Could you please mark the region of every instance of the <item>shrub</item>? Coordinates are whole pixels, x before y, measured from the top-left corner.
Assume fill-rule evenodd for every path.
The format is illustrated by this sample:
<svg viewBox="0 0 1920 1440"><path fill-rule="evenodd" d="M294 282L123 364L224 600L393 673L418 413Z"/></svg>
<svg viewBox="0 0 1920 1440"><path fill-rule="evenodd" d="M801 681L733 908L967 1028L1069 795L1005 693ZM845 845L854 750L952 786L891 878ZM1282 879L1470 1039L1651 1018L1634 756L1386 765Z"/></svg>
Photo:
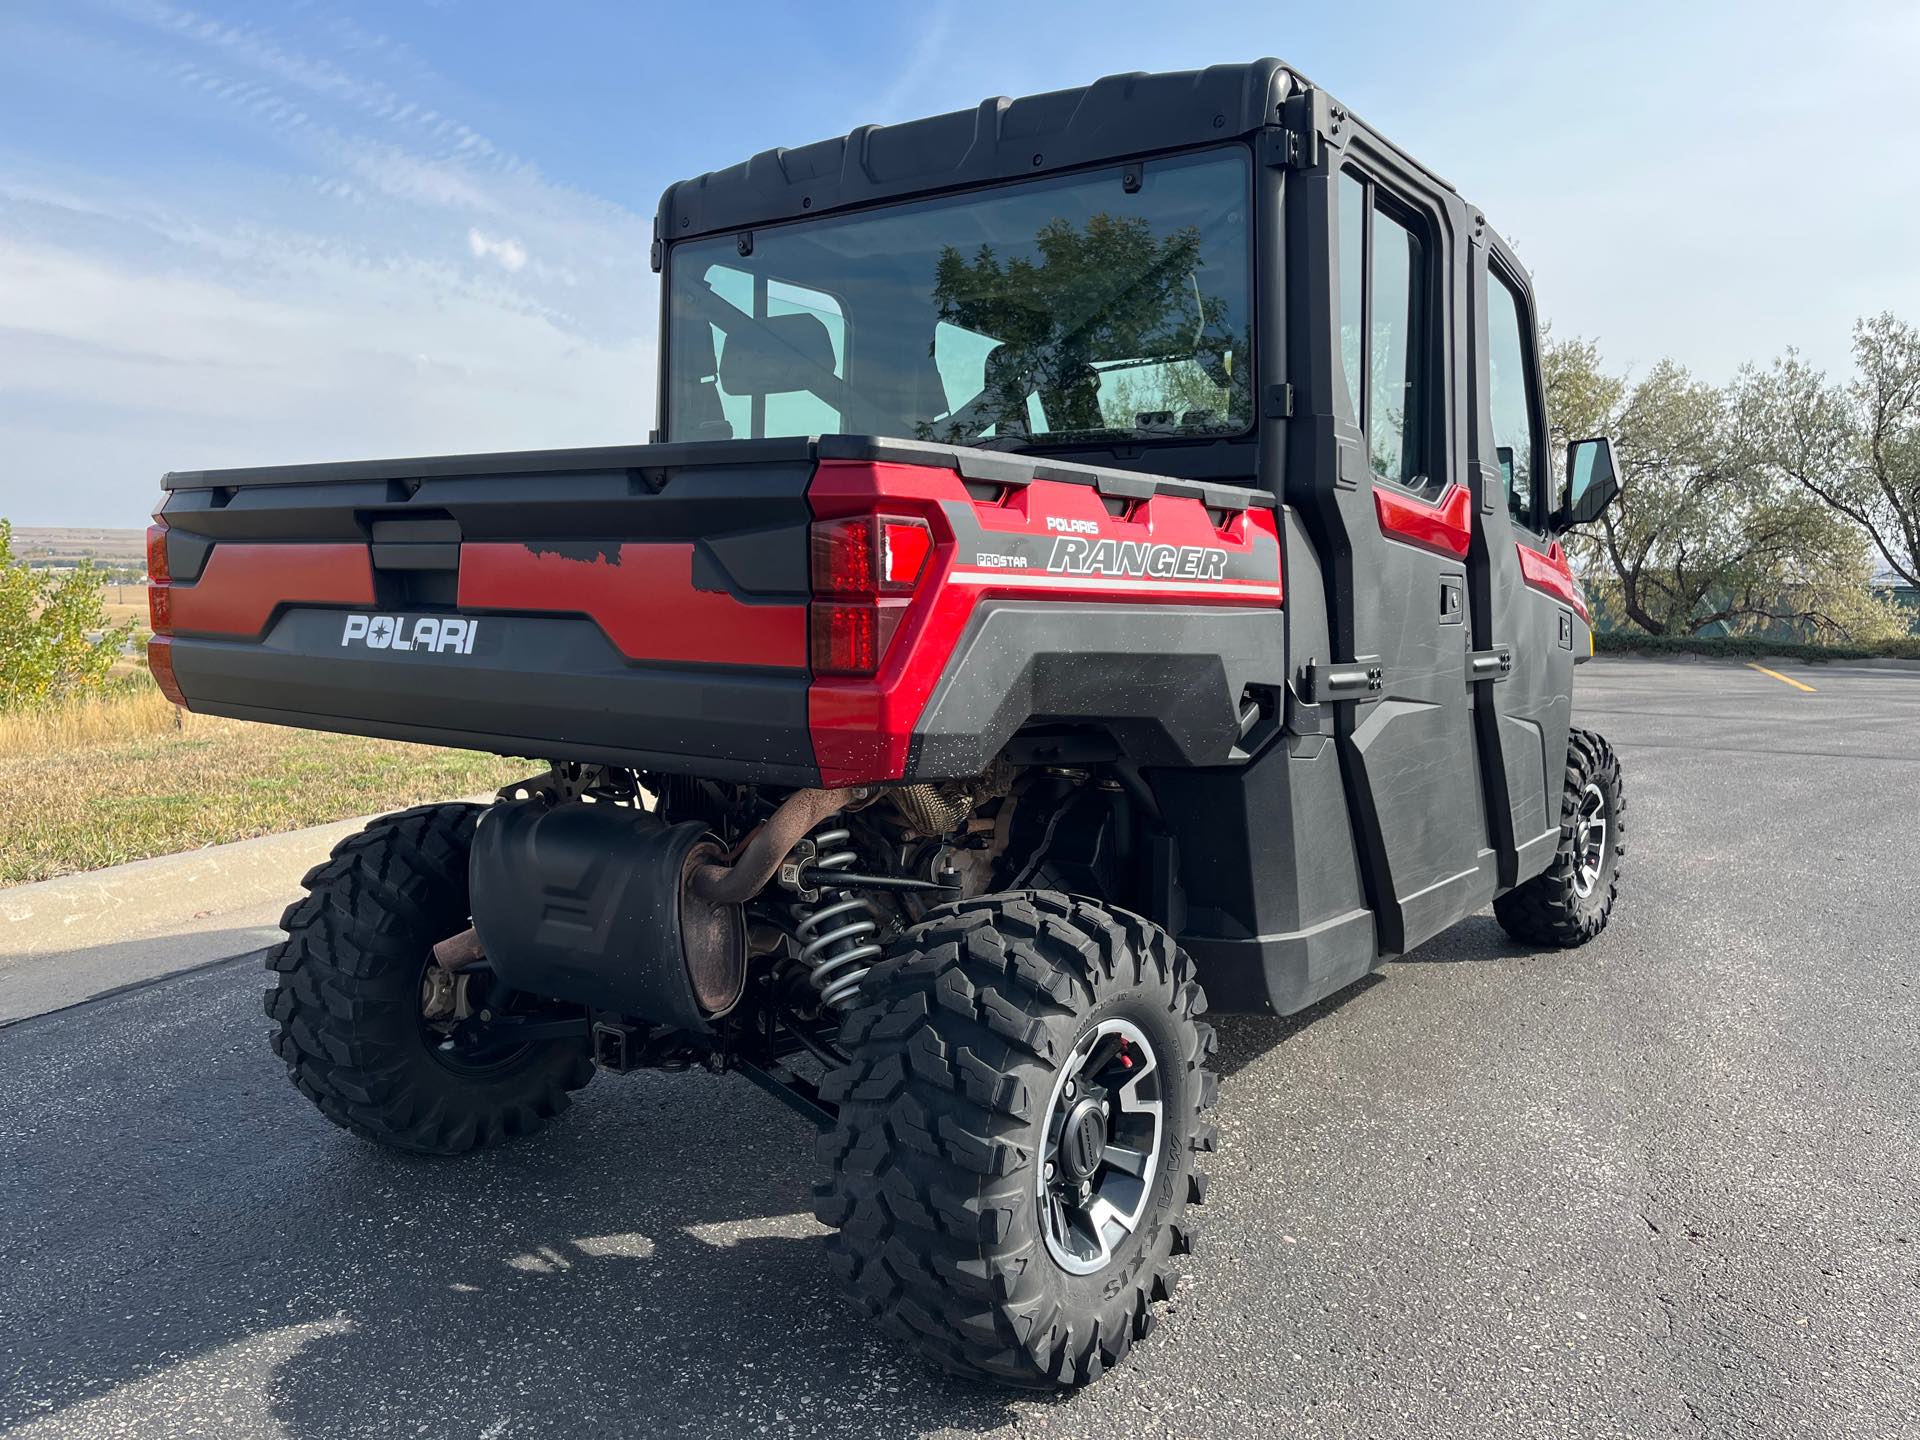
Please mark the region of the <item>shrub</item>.
<svg viewBox="0 0 1920 1440"><path fill-rule="evenodd" d="M117 626L108 623L100 590L104 577L89 561L64 574L32 569L12 553L12 523L0 518L0 712L27 709L64 701L101 688L132 635L132 622Z"/></svg>
<svg viewBox="0 0 1920 1440"><path fill-rule="evenodd" d="M1818 645L1744 636L1709 638L1690 636L1657 636L1621 631L1595 633L1595 649L1598 654L1689 655L1730 658L1778 658L1808 661L1828 661L1882 658L1920 660L1920 635L1909 635L1857 645Z"/></svg>

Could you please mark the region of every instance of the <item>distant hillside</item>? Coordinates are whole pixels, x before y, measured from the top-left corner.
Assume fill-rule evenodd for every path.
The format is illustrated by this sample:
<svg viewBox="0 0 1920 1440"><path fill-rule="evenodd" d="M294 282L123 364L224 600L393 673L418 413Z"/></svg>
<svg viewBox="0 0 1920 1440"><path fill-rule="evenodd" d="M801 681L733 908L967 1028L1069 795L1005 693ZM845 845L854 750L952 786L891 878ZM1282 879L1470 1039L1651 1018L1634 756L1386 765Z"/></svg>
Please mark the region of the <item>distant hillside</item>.
<svg viewBox="0 0 1920 1440"><path fill-rule="evenodd" d="M138 529L68 527L16 527L13 533L13 549L17 557L35 565L73 565L84 559L91 559L104 566L145 568L145 531Z"/></svg>

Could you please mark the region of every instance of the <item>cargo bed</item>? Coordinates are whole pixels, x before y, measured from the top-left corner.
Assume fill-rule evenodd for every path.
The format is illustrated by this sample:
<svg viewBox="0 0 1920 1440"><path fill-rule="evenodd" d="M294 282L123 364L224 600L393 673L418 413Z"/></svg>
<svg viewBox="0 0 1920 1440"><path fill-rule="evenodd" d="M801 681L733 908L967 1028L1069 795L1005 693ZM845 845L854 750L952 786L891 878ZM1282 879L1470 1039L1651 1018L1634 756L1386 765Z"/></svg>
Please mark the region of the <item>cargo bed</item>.
<svg viewBox="0 0 1920 1440"><path fill-rule="evenodd" d="M600 448L168 474L163 480L166 584L156 587L155 674L195 711L505 753L773 783L821 784L809 625L811 528L820 508L808 491L825 466L918 487L945 556L953 538L932 496L958 511L1037 488L1107 518L1155 501L1163 518L1208 526L1272 501L1237 487L1026 459L998 453L849 436ZM1270 512L1260 533L1237 545L1248 554L1273 533ZM1262 557L1278 602L1277 547ZM1043 544L1046 518L1034 513L1032 543Z"/></svg>

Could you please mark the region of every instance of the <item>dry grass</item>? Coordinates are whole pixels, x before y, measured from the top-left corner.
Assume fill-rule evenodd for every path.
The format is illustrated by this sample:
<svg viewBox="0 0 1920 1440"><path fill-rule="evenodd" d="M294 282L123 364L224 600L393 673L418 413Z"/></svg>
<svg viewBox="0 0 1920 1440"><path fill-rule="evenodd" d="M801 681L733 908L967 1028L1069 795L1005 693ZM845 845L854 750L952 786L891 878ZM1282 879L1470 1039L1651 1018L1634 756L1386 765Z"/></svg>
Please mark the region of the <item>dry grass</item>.
<svg viewBox="0 0 1920 1440"><path fill-rule="evenodd" d="M168 702L156 687L144 686L81 703L38 710L0 713L0 761L56 756L78 749L134 740L167 732L219 723L208 717L186 715Z"/></svg>
<svg viewBox="0 0 1920 1440"><path fill-rule="evenodd" d="M155 690L141 688L43 714L0 715L0 887L485 790L529 774L528 762L473 753L311 732L177 712Z"/></svg>

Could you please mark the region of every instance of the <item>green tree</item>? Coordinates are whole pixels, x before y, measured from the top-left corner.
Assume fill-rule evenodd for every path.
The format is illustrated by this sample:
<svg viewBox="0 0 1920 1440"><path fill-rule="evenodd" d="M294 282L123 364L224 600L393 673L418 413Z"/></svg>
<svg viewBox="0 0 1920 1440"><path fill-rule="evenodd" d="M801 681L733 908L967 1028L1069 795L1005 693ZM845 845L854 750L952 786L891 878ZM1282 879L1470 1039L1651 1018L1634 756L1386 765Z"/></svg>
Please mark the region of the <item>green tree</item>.
<svg viewBox="0 0 1920 1440"><path fill-rule="evenodd" d="M1748 369L1737 383L1742 414L1762 463L1862 529L1886 563L1910 585L1920 586L1920 331L1888 313L1857 322L1854 335L1855 374L1846 384L1831 383L1791 351L1764 371Z"/></svg>
<svg viewBox="0 0 1920 1440"><path fill-rule="evenodd" d="M89 561L64 574L34 570L12 553L12 523L0 518L0 711L20 709L63 699L101 686L132 633L132 625L109 625L101 597L102 576Z"/></svg>
<svg viewBox="0 0 1920 1440"><path fill-rule="evenodd" d="M1784 626L1833 638L1860 638L1841 633L1848 623L1874 629L1879 623L1867 602L1865 537L1854 525L1772 470L1754 442L1738 386L1723 391L1664 359L1634 383L1606 372L1591 341L1548 341L1543 367L1557 449L1573 436L1606 433L1615 441L1622 496L1594 528L1570 538L1570 547L1604 613L1618 614L1647 633L1685 635L1718 625L1737 632Z"/></svg>

